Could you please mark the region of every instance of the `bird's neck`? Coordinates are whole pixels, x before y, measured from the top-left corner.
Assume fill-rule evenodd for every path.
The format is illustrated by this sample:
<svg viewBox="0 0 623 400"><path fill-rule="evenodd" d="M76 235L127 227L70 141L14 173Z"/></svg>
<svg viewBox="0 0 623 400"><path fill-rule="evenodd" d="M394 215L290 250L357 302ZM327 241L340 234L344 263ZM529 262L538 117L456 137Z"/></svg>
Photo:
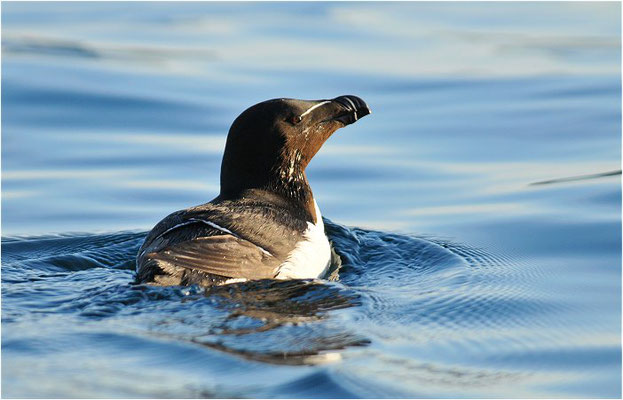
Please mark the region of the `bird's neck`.
<svg viewBox="0 0 623 400"><path fill-rule="evenodd" d="M279 171L279 177L273 180L268 188L272 192L277 194L291 204L295 205L301 212L307 220L313 223L317 223L317 217L315 209L313 194L304 170L296 166L290 167L285 171Z"/></svg>
<svg viewBox="0 0 623 400"><path fill-rule="evenodd" d="M305 171L308 161L298 149L293 151L281 153L276 162L272 166L260 164L268 158L265 157L251 161L247 158L224 157L221 173L221 193L218 198L225 199L233 199L248 198L266 201L284 208L298 217L305 220L316 224L318 220L312 191L307 179Z"/></svg>
<svg viewBox="0 0 623 400"><path fill-rule="evenodd" d="M312 223L317 224L318 220L314 199L311 189L303 171L302 178L290 180L276 179L271 180L266 184L253 187L249 187L239 188L235 190L229 190L225 192L221 190L218 200L232 200L245 199L257 201L261 203L268 203L278 207L296 217Z"/></svg>

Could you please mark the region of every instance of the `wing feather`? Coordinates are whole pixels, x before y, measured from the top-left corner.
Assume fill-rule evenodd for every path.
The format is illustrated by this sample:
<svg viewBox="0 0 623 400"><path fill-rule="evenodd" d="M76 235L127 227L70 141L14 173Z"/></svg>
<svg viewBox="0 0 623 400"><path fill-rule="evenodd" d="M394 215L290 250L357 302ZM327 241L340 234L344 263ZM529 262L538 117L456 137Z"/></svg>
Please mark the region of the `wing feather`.
<svg viewBox="0 0 623 400"><path fill-rule="evenodd" d="M200 237L168 246L158 251L145 254L145 263L149 260L156 261L162 269L167 270L172 268L179 269L188 269L229 278L263 279L274 278L277 268L280 263L278 259L254 244L232 235L214 235L216 236Z"/></svg>

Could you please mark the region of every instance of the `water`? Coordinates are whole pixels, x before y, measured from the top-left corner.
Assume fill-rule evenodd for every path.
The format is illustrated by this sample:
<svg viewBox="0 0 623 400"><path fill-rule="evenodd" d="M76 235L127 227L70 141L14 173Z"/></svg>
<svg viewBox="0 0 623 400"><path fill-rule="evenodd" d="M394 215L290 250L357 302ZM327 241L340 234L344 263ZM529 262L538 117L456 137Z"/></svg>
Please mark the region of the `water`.
<svg viewBox="0 0 623 400"><path fill-rule="evenodd" d="M621 155L620 4L610 3L2 3L2 396L16 397L621 397ZM328 98L343 94L355 94L369 102L374 114L334 134L310 165L307 173L326 221L328 233L343 261L337 281L256 282L209 289L132 285L135 255L148 229L169 212L207 201L217 195L220 160L229 123L248 105L273 97Z"/></svg>

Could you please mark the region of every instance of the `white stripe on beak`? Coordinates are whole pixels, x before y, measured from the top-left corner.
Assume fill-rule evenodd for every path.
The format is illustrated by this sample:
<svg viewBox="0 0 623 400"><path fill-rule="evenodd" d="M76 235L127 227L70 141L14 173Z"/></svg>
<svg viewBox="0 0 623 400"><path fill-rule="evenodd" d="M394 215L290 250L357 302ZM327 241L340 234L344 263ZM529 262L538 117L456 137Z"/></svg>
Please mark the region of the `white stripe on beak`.
<svg viewBox="0 0 623 400"><path fill-rule="evenodd" d="M358 120L357 111L356 112L357 109L355 105L352 100L351 100L346 96L342 97L345 99L352 105L354 112L355 121L357 121Z"/></svg>
<svg viewBox="0 0 623 400"><path fill-rule="evenodd" d="M330 101L325 101L311 107L304 112L304 113L300 115L301 119L303 117L315 109L325 104L330 103Z"/></svg>

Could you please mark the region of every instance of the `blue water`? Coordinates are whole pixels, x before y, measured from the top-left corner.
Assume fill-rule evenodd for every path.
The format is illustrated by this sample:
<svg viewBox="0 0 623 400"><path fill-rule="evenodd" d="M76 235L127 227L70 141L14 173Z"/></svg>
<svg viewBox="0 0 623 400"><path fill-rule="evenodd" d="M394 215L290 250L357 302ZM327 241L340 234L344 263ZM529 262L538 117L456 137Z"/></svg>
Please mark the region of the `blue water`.
<svg viewBox="0 0 623 400"><path fill-rule="evenodd" d="M2 393L3 397L567 397L615 398L621 396L621 12L619 3L34 3L2 3ZM211 200L218 192L219 169L227 128L247 106L272 97L328 98L350 93L366 99L374 114L334 134L309 166L308 176L342 264L336 281L255 282L214 288L133 286L134 256L149 228L170 212Z"/></svg>

